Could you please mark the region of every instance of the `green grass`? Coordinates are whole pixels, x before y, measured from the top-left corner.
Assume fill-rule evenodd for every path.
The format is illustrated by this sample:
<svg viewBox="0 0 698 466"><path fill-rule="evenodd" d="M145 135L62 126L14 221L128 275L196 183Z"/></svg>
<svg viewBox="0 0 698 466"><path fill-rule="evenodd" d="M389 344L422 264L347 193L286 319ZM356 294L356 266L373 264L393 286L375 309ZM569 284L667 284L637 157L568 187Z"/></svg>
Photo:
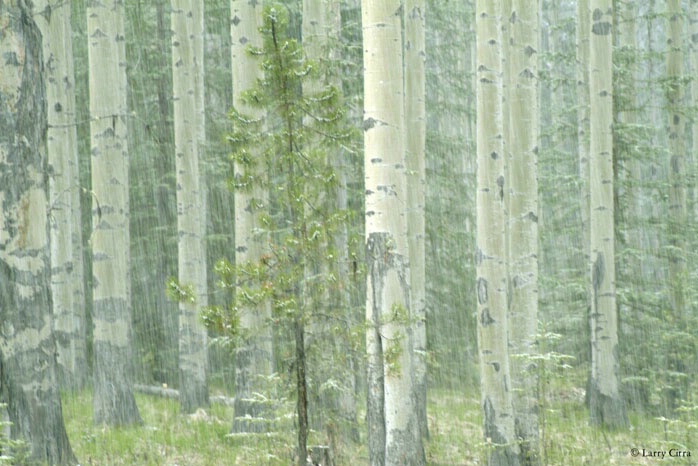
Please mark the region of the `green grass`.
<svg viewBox="0 0 698 466"><path fill-rule="evenodd" d="M229 435L232 413L232 408L216 405L194 417L180 415L177 401L138 394L136 398L144 423L139 426L113 428L92 425L91 393L84 392L77 395L65 395L63 404L64 416L72 446L82 465L204 466L218 465L287 466L292 463L296 435L289 419L282 421L289 425L280 432L267 435ZM543 445L545 465L583 466L656 464L660 461L668 461L673 465L698 465L698 428L691 412L681 420L665 420L649 415L630 413L630 430L607 432L589 426L587 410L583 407L583 391L568 380L557 380L550 390L544 413L546 425ZM482 439L479 394L476 388L460 392L449 390L431 390L429 404L430 439L426 444L427 463L434 466L464 466L485 464L487 448ZM360 444L338 444L337 466L367 465L366 440L362 429ZM649 451L676 449L690 452L692 457L663 459L631 456L631 448ZM313 433L311 443L327 443L322 433Z"/></svg>
<svg viewBox="0 0 698 466"><path fill-rule="evenodd" d="M66 395L63 401L64 418L71 444L82 465L98 465L102 466L131 465L153 466L157 465L206 466L223 464L260 465L289 464L290 453L285 458L283 444L287 443L285 436L249 436L245 438L228 436L232 418L232 408L213 404L209 409L190 416L179 414L178 401L137 394L136 399L143 421L142 425L116 428L92 425L91 393L85 392L77 395Z"/></svg>

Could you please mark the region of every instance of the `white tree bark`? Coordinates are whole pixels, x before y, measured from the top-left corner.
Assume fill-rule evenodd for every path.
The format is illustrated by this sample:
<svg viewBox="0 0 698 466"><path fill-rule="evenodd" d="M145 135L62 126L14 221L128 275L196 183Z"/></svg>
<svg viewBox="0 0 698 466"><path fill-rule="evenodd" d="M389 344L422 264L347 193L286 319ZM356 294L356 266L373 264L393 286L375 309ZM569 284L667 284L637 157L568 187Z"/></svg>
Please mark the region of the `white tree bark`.
<svg viewBox="0 0 698 466"><path fill-rule="evenodd" d="M369 453L371 465L424 465L425 461L414 398L410 309L410 276L406 218L406 171L404 155L404 111L401 19L403 4L398 0L379 2L364 0L362 4L362 21L364 44L364 122L366 213L366 244L368 272L366 317L368 324L367 334L369 401L368 407ZM381 427L381 396L384 401ZM382 428L386 439L381 445Z"/></svg>
<svg viewBox="0 0 698 466"><path fill-rule="evenodd" d="M590 413L592 423L612 427L621 427L628 423L620 393L619 371L618 328L615 289L614 210L613 136L612 132L613 114L612 58L613 14L611 0L591 0L590 67L589 77L590 89L590 247L592 372L590 386Z"/></svg>
<svg viewBox="0 0 698 466"><path fill-rule="evenodd" d="M191 287L194 293L193 300L186 299L179 303L179 347L180 403L182 411L188 413L208 404L208 390L206 376L207 352L207 333L199 318L199 311L207 305L207 271L205 247L206 214L201 163L203 159L204 120L203 105L203 35L204 31L203 14L203 2L199 0L171 0L173 85L174 95L174 118L177 194L178 244L178 271L179 282L182 286Z"/></svg>
<svg viewBox="0 0 698 466"><path fill-rule="evenodd" d="M133 361L131 335L129 201L128 152L127 121L128 115L124 20L124 3L120 0L108 0L103 2L89 2L87 9L88 54L89 60L90 121L93 205L92 214L93 230L92 239L94 298L93 316L94 330L94 422L114 425L140 423L141 419L133 395Z"/></svg>
<svg viewBox="0 0 698 466"><path fill-rule="evenodd" d="M79 174L77 146L71 19L70 4L53 0L36 0L35 10L44 13L36 15L36 20L44 38L43 49L46 77L46 94L48 117L48 158L50 169L50 221L52 276L51 282L54 316L54 330L56 338L59 383L63 389L78 390L85 385L87 377L85 334L85 304Z"/></svg>
<svg viewBox="0 0 698 466"><path fill-rule="evenodd" d="M512 356L511 365L516 434L520 442L522 465L540 465L539 452L538 400L536 396L538 381L536 363L533 359L537 353L538 296L538 204L537 159L539 138L538 73L539 28L538 23L538 4L529 0L512 0L510 10L504 12L509 24L508 66L510 90L506 117L509 121L507 140L509 149L507 162L509 231L508 235L509 273L509 351Z"/></svg>
<svg viewBox="0 0 698 466"><path fill-rule="evenodd" d="M243 346L237 349L235 375L236 397L233 432L258 431L266 427L253 419L263 415L264 407L255 402L253 394L260 391L260 379L272 373L272 348L271 331L267 323L271 315L270 304L266 301L255 308L240 308L240 328L246 337ZM260 120L264 117L263 112L246 106L241 98L242 93L251 88L260 76L259 63L258 59L248 53L248 47L261 47L262 39L258 30L262 23L262 2L250 2L246 0L232 0L231 5L231 42L232 46L233 102L236 109L241 113L254 119ZM259 220L259 214L268 207L268 195L258 182L249 190L236 190L234 195L235 209L235 261L238 265L247 262L258 262L264 253L264 229ZM234 169L236 177L242 176L245 169L237 165ZM258 167L259 179L263 179L262 167Z"/></svg>
<svg viewBox="0 0 698 466"><path fill-rule="evenodd" d="M507 343L508 334L507 307L506 207L505 200L505 167L502 101L503 92L502 65L501 2L489 0L478 0L476 6L477 64L477 189L476 208L477 212L476 265L477 269L478 339L482 403L485 441L492 445L488 461L489 465L519 465L519 446L516 441L512 400L510 389L510 368Z"/></svg>

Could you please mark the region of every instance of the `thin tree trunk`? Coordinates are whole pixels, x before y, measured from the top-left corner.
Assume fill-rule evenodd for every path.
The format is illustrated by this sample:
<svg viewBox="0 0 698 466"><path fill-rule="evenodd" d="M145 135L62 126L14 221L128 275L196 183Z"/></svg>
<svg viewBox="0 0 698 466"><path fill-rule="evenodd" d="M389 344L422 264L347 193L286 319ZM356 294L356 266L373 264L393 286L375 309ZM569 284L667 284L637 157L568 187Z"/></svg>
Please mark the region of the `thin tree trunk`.
<svg viewBox="0 0 698 466"><path fill-rule="evenodd" d="M535 359L537 352L538 296L538 200L537 161L539 130L538 111L538 5L534 2L523 0L512 0L511 9L505 12L509 23L508 69L510 87L508 105L505 114L509 121L507 136L509 151L507 162L509 227L508 250L510 290L509 313L509 351L512 356L511 367L516 434L521 446L521 465L540 465L539 450L539 430L537 410L538 400L537 394L538 380Z"/></svg>
<svg viewBox="0 0 698 466"><path fill-rule="evenodd" d="M383 429L377 424L380 420L380 396L384 401L383 408L385 441L381 445L381 437L369 439L370 464L375 465L424 465L425 458L414 399L412 356L412 329L410 321L410 277L407 228L405 216L406 182L404 147L404 103L401 20L403 4L398 0L379 2L364 0L362 4L362 21L364 44L364 121L366 212L366 246L368 271L366 316L369 327L367 331L369 400L369 437L382 435Z"/></svg>
<svg viewBox="0 0 698 466"><path fill-rule="evenodd" d="M590 30L589 0L577 0L576 44L577 106L577 134L580 186L581 216L583 245L585 259L589 262L589 254L588 250L589 240L589 134L589 37Z"/></svg>
<svg viewBox="0 0 698 466"><path fill-rule="evenodd" d="M591 0L590 66L589 74L590 90L590 230L591 322L592 366L589 400L591 423L613 428L626 426L628 422L620 392L619 369L618 328L615 289L613 158L613 136L612 131L613 113L612 62L613 12L611 0Z"/></svg>
<svg viewBox="0 0 698 466"><path fill-rule="evenodd" d="M305 332L304 325L302 317L296 317L294 324L295 346L296 386L297 403L298 425L298 466L306 466L308 454L307 447L309 429L308 416L308 398L306 376Z"/></svg>
<svg viewBox="0 0 698 466"><path fill-rule="evenodd" d="M43 13L35 16L43 37L45 70L47 74L46 85L46 97L48 104L48 157L52 172L50 183L51 212L50 219L52 278L51 284L57 352L57 364L59 384L63 388L73 391L81 389L87 381L87 367L85 337L85 305L79 175L77 146L71 21L70 4L54 1L40 0L35 3L35 10Z"/></svg>
<svg viewBox="0 0 698 466"><path fill-rule="evenodd" d="M271 316L270 302L262 302L255 308L240 308L240 327L244 337L244 342L236 351L235 384L236 400L232 432L257 432L266 430L266 425L258 418L263 417L265 407L255 400L253 394L261 391L261 379L270 375L272 371L272 347L271 330L268 325L268 321ZM254 119L262 120L263 112L246 106L241 98L242 94L254 85L260 74L258 58L248 53L248 47L261 47L262 41L259 29L262 23L262 6L258 3L245 0L233 0L231 4L231 40L232 44L233 104L238 111ZM258 232L265 230L259 222L259 214L268 207L267 203L268 196L259 183L255 183L251 190L239 189L234 192L235 212L235 261L238 266L248 262L259 262L264 252L263 239ZM234 168L236 177L242 176L245 168L237 166ZM259 178L265 176L258 167Z"/></svg>
<svg viewBox="0 0 698 466"><path fill-rule="evenodd" d="M689 21L690 53L691 72L694 76L698 76L698 0L690 0L688 14ZM695 120L691 122L691 167L694 174L698 173L698 124ZM698 184L694 180L691 192L693 204L692 209L694 218L698 216ZM698 79L691 79L691 102L698 102Z"/></svg>
<svg viewBox="0 0 698 466"><path fill-rule="evenodd" d="M119 0L89 3L87 13L89 70L91 151L92 157L93 224L92 245L93 261L94 387L94 422L114 425L141 423L132 389L134 373L132 345L130 286L129 183L128 171L129 163L127 128L127 90L124 30L124 4Z"/></svg>
<svg viewBox="0 0 698 466"><path fill-rule="evenodd" d="M0 76L0 134L13 136L0 138L0 247L0 399L7 402L12 437L29 442L32 460L53 465L77 464L64 427L57 377L50 290L51 257L49 246L49 225L46 145L47 105L43 70L42 35L35 22L37 12L24 2L1 2L0 7L0 24L4 25L0 40L0 47L3 51L3 70Z"/></svg>
<svg viewBox="0 0 698 466"><path fill-rule="evenodd" d="M689 5L689 34L691 39L690 44L690 61L691 71L693 76L698 76L698 0L690 0ZM698 173L698 122L691 120L692 142L691 152L692 160L692 166L694 173ZM698 79L691 79L691 98L694 103L698 102ZM694 180L693 193L693 213L694 217L698 215L698 188Z"/></svg>
<svg viewBox="0 0 698 466"><path fill-rule="evenodd" d="M173 72L175 149L176 161L179 277L179 283L183 286L191 286L194 296L179 303L179 348L180 404L182 412L189 413L208 404L208 390L206 376L207 348L207 333L199 318L199 311L207 305L207 284L206 257L204 244L206 217L201 161L203 157L202 133L204 116L201 98L203 77L203 2L199 0L172 0L172 54Z"/></svg>
<svg viewBox="0 0 698 466"><path fill-rule="evenodd" d="M502 57L501 6L499 1L477 0L476 12L478 78L477 85L477 197L476 201L477 217L477 243L476 262L477 270L478 338L482 403L485 441L490 445L488 465L519 465L519 448L515 435L512 395L509 389L510 371L507 342L508 332L507 314L506 219L505 192L505 162L503 141L502 84Z"/></svg>
<svg viewBox="0 0 698 466"><path fill-rule="evenodd" d="M405 75L405 149L407 173L407 220L410 270L411 312L413 339L414 401L421 434L424 439L429 437L427 413L427 343L426 320L425 215L425 153L426 131L425 78L425 24L426 6L424 0L406 0L405 5L405 34L404 47L405 59L404 63Z"/></svg>
<svg viewBox="0 0 698 466"><path fill-rule="evenodd" d="M683 12L680 0L668 0L669 32L667 43L667 70L668 88L667 92L668 114L667 130L669 141L669 206L668 210L669 240L669 278L670 304L674 319L680 321L686 317L686 302L685 291L688 281L684 238L686 223L686 166L685 117L683 108L684 84L680 81L683 77L683 55L682 50Z"/></svg>

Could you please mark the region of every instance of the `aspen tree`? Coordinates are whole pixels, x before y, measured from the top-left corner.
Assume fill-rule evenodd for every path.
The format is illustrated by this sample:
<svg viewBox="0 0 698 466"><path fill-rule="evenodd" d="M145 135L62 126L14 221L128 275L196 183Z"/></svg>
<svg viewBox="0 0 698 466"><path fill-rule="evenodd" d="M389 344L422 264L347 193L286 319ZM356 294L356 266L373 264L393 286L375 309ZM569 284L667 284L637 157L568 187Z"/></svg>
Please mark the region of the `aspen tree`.
<svg viewBox="0 0 698 466"><path fill-rule="evenodd" d="M504 127L502 104L503 91L502 70L501 1L478 0L476 4L477 70L477 193L476 201L477 219L476 253L477 281L476 287L481 394L485 441L490 445L488 465L519 465L519 446L515 437L514 416L510 386L510 368L507 341L508 334L507 311L507 289L506 225L505 184Z"/></svg>
<svg viewBox="0 0 698 466"><path fill-rule="evenodd" d="M199 318L199 310L207 305L207 279L204 241L206 226L206 214L202 171L204 127L203 92L203 44L204 22L202 0L171 0L172 46L172 59L174 102L175 157L177 188L178 258L178 276L179 286L190 288L191 293L179 301L179 348L180 404L183 412L188 413L208 404L208 391L206 374L207 354L207 333Z"/></svg>
<svg viewBox="0 0 698 466"><path fill-rule="evenodd" d="M538 3L524 0L511 0L510 8L503 17L508 19L509 36L507 58L508 89L505 116L509 122L506 141L508 148L507 169L508 242L509 278L509 342L511 358L511 371L516 432L521 444L521 464L534 465L540 464L538 438L537 392L538 383L534 360L537 352L538 294L538 202L537 161L539 131L538 92L538 52L539 48Z"/></svg>
<svg viewBox="0 0 698 466"><path fill-rule="evenodd" d="M614 219L613 127L612 39L613 35L613 12L611 0L591 0L589 72L590 116L590 233L591 331L592 361L589 399L591 422L609 427L624 427L628 422L620 392L619 368L618 331L615 286Z"/></svg>
<svg viewBox="0 0 698 466"><path fill-rule="evenodd" d="M70 390L78 390L85 386L87 379L85 316L85 303L81 212L75 105L75 81L73 69L72 38L70 3L53 0L40 0L35 3L35 10L45 13L36 15L36 20L43 36L47 109L48 113L48 158L51 169L50 188L50 221L52 273L51 284L57 350L58 376L61 387Z"/></svg>
<svg viewBox="0 0 698 466"><path fill-rule="evenodd" d="M424 453L413 394L411 323L410 318L410 275L405 203L407 199L404 148L404 117L402 31L402 3L398 0L380 2L362 0L362 13L364 76L364 143L366 247L368 273L366 318L367 322L369 463L373 465L425 465Z"/></svg>
<svg viewBox="0 0 698 466"><path fill-rule="evenodd" d="M262 417L264 406L254 399L254 392L260 392L260 383L272 373L272 348L271 331L267 323L272 314L269 302L264 301L253 307L242 307L238 305L240 309L239 323L244 340L242 346L237 349L235 375L236 396L233 432L252 432L264 430L265 426L258 418ZM258 57L249 52L249 47L262 47L262 39L259 30L262 24L262 4L245 0L233 0L231 4L231 41L233 88L233 104L236 109L255 120L262 121L265 111L245 105L242 97L261 77ZM236 189L234 194L235 212L235 260L237 265L260 261L265 252L265 241L264 228L259 219L259 214L268 208L268 196L265 190L265 183L253 183L251 178L245 189ZM241 181L245 170L254 170L259 180L266 179L260 159L262 154L250 152L250 166L245 168L236 163L234 168L236 180Z"/></svg>
<svg viewBox="0 0 698 466"><path fill-rule="evenodd" d="M122 425L142 422L132 390L134 376L131 317L129 206L129 161L127 123L128 113L124 21L124 3L120 0L108 0L104 2L89 2L87 9L88 54L89 60L90 128L93 202L92 215L93 231L91 240L93 261L93 311L94 421L98 424Z"/></svg>
<svg viewBox="0 0 698 466"><path fill-rule="evenodd" d="M77 463L69 442L64 425L57 377L50 288L51 260L49 245L49 225L46 142L47 113L42 50L42 35L35 21L38 12L33 9L30 2L0 2L0 24L4 25L0 39L0 48L3 52L3 63L0 77L0 149L0 395L7 404L12 437L29 443L32 463L64 465Z"/></svg>

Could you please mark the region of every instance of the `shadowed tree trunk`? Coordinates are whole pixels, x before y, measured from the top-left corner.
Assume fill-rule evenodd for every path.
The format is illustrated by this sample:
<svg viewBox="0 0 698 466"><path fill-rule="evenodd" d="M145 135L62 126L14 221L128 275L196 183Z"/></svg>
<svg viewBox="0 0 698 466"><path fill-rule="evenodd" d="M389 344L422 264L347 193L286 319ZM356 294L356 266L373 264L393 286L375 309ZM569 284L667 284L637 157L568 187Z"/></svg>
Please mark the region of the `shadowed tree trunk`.
<svg viewBox="0 0 698 466"><path fill-rule="evenodd" d="M4 24L0 38L0 47L3 51L3 64L0 79L0 399L7 403L12 437L29 442L32 460L53 465L77 464L65 431L56 373L56 346L54 341L50 291L50 271L49 226L46 143L47 116L42 51L42 35L34 20L36 12L24 2L0 2L0 24Z"/></svg>
<svg viewBox="0 0 698 466"><path fill-rule="evenodd" d="M686 292L688 276L684 237L687 217L686 184L687 180L686 171L685 110L683 109L684 85L681 81L683 77L683 11L680 0L670 0L667 2L669 21L669 36L667 40L667 56L666 69L668 84L666 93L668 108L668 119L667 128L669 143L669 206L668 210L669 238L669 277L670 303L674 319L680 321L686 317Z"/></svg>
<svg viewBox="0 0 698 466"><path fill-rule="evenodd" d="M407 175L407 223L409 248L412 333L414 341L412 350L415 406L421 434L424 439L429 437L427 413L427 360L425 238L425 153L426 131L425 78L425 24L426 6L424 0L407 0L405 4L405 38L404 43L405 95L405 152Z"/></svg>
<svg viewBox="0 0 698 466"><path fill-rule="evenodd" d="M310 348L309 397L320 401L309 406L311 428L332 431L338 423L343 432L353 436L357 434L356 427L355 370L351 342L337 337L339 332L349 333L351 323L355 320L351 314L349 290L348 241L347 226L343 223L333 237L334 259L330 262L323 260L321 274L328 276L332 273L338 278L334 287L327 288L319 301L332 304L338 311L327 316L315 315L311 321L306 341ZM319 70L314 79L303 80L303 95L310 96L319 93L329 85L341 90L342 84L338 69L340 53L338 41L341 31L340 1L336 0L303 0L302 44L307 57ZM347 169L344 165L345 149L339 149L334 153L329 153L327 162L334 170L337 180L336 189L321 194L322 208L328 212L347 210ZM342 383L338 389L323 387L325 380L338 380ZM306 116L303 123L309 126L313 125L313 117Z"/></svg>
<svg viewBox="0 0 698 466"><path fill-rule="evenodd" d="M690 50L690 64L692 75L697 77L698 73L698 0L689 0L689 24ZM693 168L694 172L698 167L698 121L691 121L692 144L691 151ZM698 79L692 79L690 88L692 102L698 102ZM693 215L698 214L698 187L694 183L693 190Z"/></svg>
<svg viewBox="0 0 698 466"><path fill-rule="evenodd" d="M576 88L577 102L577 128L580 190L582 234L584 245L585 257L588 262L589 226L589 123L589 38L590 31L589 0L578 0L576 14L577 21L576 26L576 57L577 61L576 68L577 84Z"/></svg>

